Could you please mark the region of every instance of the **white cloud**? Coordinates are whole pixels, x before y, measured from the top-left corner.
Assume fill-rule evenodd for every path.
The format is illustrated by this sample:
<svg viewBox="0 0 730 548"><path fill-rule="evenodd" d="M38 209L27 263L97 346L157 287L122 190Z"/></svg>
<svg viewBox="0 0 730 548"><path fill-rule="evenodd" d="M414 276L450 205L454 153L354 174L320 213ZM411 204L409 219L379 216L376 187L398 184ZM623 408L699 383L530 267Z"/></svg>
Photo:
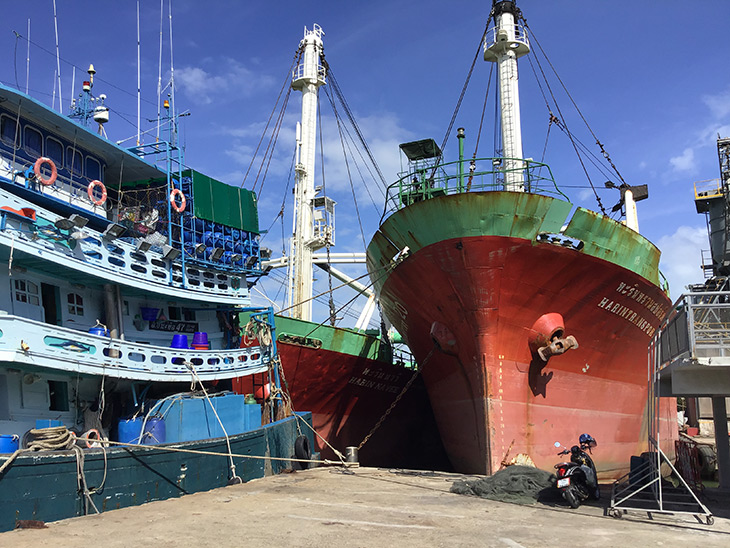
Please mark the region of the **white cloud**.
<svg viewBox="0 0 730 548"><path fill-rule="evenodd" d="M730 114L730 90L725 91L714 95L706 95L702 97L703 102L708 106L715 117L719 118L723 118L729 114Z"/></svg>
<svg viewBox="0 0 730 548"><path fill-rule="evenodd" d="M680 226L673 234L663 236L659 239L658 246L662 253L660 267L669 282L671 295L673 301L684 292L687 285L700 283L704 281L703 273L700 267L702 258L700 250L709 248L709 244L706 227L700 227Z"/></svg>
<svg viewBox="0 0 730 548"><path fill-rule="evenodd" d="M695 166L694 159L694 150L691 148L686 148L681 155L670 158L670 163L675 171L689 171L693 170Z"/></svg>
<svg viewBox="0 0 730 548"><path fill-rule="evenodd" d="M235 60L228 58L224 58L216 62L215 74L200 67L182 67L175 70L176 87L192 100L204 104L209 104L227 95L236 97L249 96L258 89L267 88L274 81L269 77L262 74L256 74ZM213 60L208 60L213 64Z"/></svg>

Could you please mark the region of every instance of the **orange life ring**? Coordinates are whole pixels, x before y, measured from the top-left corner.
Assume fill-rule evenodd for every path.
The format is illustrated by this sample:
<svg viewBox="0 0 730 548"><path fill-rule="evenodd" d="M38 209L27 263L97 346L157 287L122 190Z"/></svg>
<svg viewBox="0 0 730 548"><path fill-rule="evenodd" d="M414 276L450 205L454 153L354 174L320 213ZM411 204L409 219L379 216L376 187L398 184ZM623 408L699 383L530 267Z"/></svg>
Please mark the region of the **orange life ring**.
<svg viewBox="0 0 730 548"><path fill-rule="evenodd" d="M55 181L57 177L57 168L54 162L50 158L44 157L39 157L36 161L34 165L34 172L37 178L44 186L48 186L52 185ZM50 164L51 172L51 176L47 179L43 178L41 174L41 168L44 164Z"/></svg>
<svg viewBox="0 0 730 548"><path fill-rule="evenodd" d="M92 203L98 206L100 206L104 204L107 198L107 191L105 185L99 180L94 180L89 183L87 190L88 195ZM101 186L102 193L101 198L97 199L94 198L94 187Z"/></svg>
<svg viewBox="0 0 730 548"><path fill-rule="evenodd" d="M170 202L173 209L178 213L182 213L186 208L186 200L185 196L181 190L176 188L171 191L170 196ZM176 196L180 195L180 205L176 201Z"/></svg>
<svg viewBox="0 0 730 548"><path fill-rule="evenodd" d="M100 447L102 443L100 443L102 438L98 430L92 428L83 434L87 448ZM90 441L93 439L92 434L97 441Z"/></svg>

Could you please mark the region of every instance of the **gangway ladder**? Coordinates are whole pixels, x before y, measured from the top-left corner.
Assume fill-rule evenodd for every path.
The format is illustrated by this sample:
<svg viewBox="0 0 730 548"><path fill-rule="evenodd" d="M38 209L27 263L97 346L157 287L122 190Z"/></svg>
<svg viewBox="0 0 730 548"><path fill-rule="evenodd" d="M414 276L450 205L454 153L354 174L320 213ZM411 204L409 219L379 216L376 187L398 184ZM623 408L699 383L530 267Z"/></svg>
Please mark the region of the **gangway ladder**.
<svg viewBox="0 0 730 548"><path fill-rule="evenodd" d="M612 487L610 505L606 513L616 518L620 518L629 511L646 512L651 520L653 514L673 515L677 514L692 515L699 523L714 524L714 519L710 511L700 500L660 447L659 400L659 375L661 330L658 330L650 344L648 357L649 383L647 409L649 416L649 458L641 458L641 464L632 468L629 473L616 480ZM667 487L662 479L661 469L664 464L668 466L674 476L679 479L680 486Z"/></svg>

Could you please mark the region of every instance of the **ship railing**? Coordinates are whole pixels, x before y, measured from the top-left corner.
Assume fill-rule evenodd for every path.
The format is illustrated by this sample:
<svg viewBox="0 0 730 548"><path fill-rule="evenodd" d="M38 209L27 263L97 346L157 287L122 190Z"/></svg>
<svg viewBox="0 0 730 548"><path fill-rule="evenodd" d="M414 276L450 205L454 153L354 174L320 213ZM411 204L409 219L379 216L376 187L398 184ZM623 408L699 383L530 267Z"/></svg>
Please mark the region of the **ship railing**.
<svg viewBox="0 0 730 548"><path fill-rule="evenodd" d="M658 330L659 344L659 370L678 362L711 365L730 365L730 291L694 291L680 297L675 303L672 310L664 320Z"/></svg>
<svg viewBox="0 0 730 548"><path fill-rule="evenodd" d="M723 197L723 188L720 179L711 179L695 182L694 185L695 200L700 200Z"/></svg>
<svg viewBox="0 0 730 548"><path fill-rule="evenodd" d="M88 193L88 189L91 179L78 174L68 175L59 171L53 185L45 186L39 182L28 177L28 173L32 173L32 167L28 167L21 161L16 161L14 166L10 169L3 169L0 175L16 184L25 188L51 197L70 206L93 213L102 217L106 217L106 210L104 206L95 205L91 200Z"/></svg>
<svg viewBox="0 0 730 548"><path fill-rule="evenodd" d="M86 228L63 230L56 227L53 218L44 218L38 215L35 220L3 212L0 224L0 239L7 238L16 248L34 255L41 253L48 260L65 267L88 273L96 271L99 275L115 277L121 283L169 294L185 290L191 298L207 299L224 297L227 302L237 302L248 295L248 288L244 272L230 273L194 265L183 266L167 257L164 249L151 248L145 251L128 242L119 239L112 241L105 239L100 232Z"/></svg>
<svg viewBox="0 0 730 548"><path fill-rule="evenodd" d="M512 25L504 26L493 24L489 27L486 33L484 47L486 52L497 44L503 44L510 49L529 50L529 40L527 28L522 24L518 22Z"/></svg>
<svg viewBox="0 0 730 548"><path fill-rule="evenodd" d="M307 65L304 63L300 63L292 72L292 80L296 82L296 81L304 79L306 76ZM326 82L326 69L323 64L317 63L317 78L323 82Z"/></svg>
<svg viewBox="0 0 730 548"><path fill-rule="evenodd" d="M496 158L480 158L478 159L464 159L453 162L430 165L424 162L413 162L406 173L401 173L399 179L388 187L386 198L386 212L393 212L421 201L445 195L473 192L500 191L505 189L505 182L519 180L525 192L542 194L569 199L558 188L548 165L528 159Z"/></svg>
<svg viewBox="0 0 730 548"><path fill-rule="evenodd" d="M270 357L260 346L220 350L202 350L171 348L133 342L97 335L8 314L0 314L0 360L6 364L12 363L80 374L105 375L109 377L156 381L184 382L190 380L192 367L201 380L215 380L249 375L266 371Z"/></svg>
<svg viewBox="0 0 730 548"><path fill-rule="evenodd" d="M393 352L393 356L392 360L395 365L411 370L415 370L419 368L419 365L408 347L398 344L400 345L394 345Z"/></svg>

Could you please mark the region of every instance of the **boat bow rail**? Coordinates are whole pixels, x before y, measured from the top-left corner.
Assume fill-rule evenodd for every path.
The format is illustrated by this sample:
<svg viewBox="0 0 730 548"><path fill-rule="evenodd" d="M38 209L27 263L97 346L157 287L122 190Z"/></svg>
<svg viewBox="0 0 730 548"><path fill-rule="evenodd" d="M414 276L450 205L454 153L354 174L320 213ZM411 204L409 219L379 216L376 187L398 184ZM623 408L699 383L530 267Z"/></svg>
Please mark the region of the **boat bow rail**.
<svg viewBox="0 0 730 548"><path fill-rule="evenodd" d="M395 182L388 187L385 206L387 214L400 210L417 202L441 196L471 192L500 191L504 189L504 181L510 173L520 172L525 182L525 192L543 194L568 200L567 196L561 192L554 180L552 173L548 165L528 159L486 158L466 159L443 163L420 161L413 162L410 169ZM522 167L514 168L505 167L518 164Z"/></svg>
<svg viewBox="0 0 730 548"><path fill-rule="evenodd" d="M82 374L104 375L108 377L150 381L170 381L181 382L190 380L192 368L202 381L216 380L250 375L265 372L268 368L271 355L259 346L222 350L192 350L155 346L95 335L11 315L0 314L0 363L11 364Z"/></svg>

